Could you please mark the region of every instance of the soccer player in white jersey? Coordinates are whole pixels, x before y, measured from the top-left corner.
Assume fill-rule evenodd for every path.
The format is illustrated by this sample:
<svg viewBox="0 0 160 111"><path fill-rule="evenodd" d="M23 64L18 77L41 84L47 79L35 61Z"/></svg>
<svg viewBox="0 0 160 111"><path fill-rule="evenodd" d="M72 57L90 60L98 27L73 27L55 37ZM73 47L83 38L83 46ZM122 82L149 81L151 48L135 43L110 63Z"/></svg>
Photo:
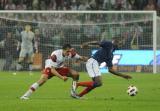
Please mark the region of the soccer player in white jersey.
<svg viewBox="0 0 160 111"><path fill-rule="evenodd" d="M35 36L33 32L31 30L31 26L30 25L26 25L25 28L25 30L21 32L21 49L18 62L19 66L21 66L24 61L29 65L29 70L32 70L33 56L33 48L34 44L33 46L34 36ZM25 57L27 60L28 61L25 61Z"/></svg>
<svg viewBox="0 0 160 111"><path fill-rule="evenodd" d="M74 49L72 48L70 44L65 44L62 49L57 50L53 51L50 57L50 58L45 61L45 69L44 69L42 74L39 80L33 84L31 86L27 92L20 98L23 99L29 99L29 96L36 90L37 90L38 87L43 85L47 80L54 76L56 76L64 81L66 81L70 76L73 79L71 92L71 96L74 97L75 95L75 93L73 89L74 89L75 85L79 78L79 76L78 72L68 67L65 67L64 64L64 59L67 58L76 58L78 60L85 61L89 58L82 56L78 55Z"/></svg>

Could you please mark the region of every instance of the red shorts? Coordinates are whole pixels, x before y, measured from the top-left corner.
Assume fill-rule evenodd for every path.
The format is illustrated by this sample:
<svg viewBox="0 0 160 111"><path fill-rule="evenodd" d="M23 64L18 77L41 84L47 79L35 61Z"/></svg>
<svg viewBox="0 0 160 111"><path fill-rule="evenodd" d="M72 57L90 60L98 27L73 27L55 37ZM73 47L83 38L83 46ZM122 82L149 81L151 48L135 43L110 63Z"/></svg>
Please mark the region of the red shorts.
<svg viewBox="0 0 160 111"><path fill-rule="evenodd" d="M67 67L63 67L61 68L56 68L56 71L62 76L67 76L69 74L69 70L71 70ZM55 75L51 73L51 68L46 68L43 70L43 74L48 75L48 78L51 78L52 76L56 76Z"/></svg>

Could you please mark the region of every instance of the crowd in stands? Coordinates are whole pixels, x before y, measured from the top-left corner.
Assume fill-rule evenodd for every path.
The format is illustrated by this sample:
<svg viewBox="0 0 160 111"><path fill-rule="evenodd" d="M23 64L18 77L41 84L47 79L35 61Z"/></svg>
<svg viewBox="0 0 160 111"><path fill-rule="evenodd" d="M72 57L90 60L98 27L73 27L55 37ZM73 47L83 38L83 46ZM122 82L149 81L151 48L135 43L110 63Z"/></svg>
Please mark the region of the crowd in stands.
<svg viewBox="0 0 160 111"><path fill-rule="evenodd" d="M35 33L35 42L39 48L39 51L44 55L48 56L49 52L53 50L53 47L58 46L64 42L70 42L74 45L82 44L80 43L91 40L100 39L98 40L104 39L111 40L116 38L121 44L120 49L143 49L152 48L150 47L152 39L152 16L145 14L100 14L92 14L86 13L76 14L54 13L37 13L39 14L31 13L0 13L0 53L1 51L0 58L5 56L4 49L1 49L1 45L5 45L3 43L6 37L6 34L11 32L12 37L19 41L20 41L21 36L20 34L26 24L31 25L33 33ZM63 10L107 10L151 10L156 10L158 15L160 15L160 0L0 0L0 10Z"/></svg>
<svg viewBox="0 0 160 111"><path fill-rule="evenodd" d="M149 34L151 30L147 22L149 18L150 20L149 16L141 14L142 15L126 14L69 14L55 13L43 14L45 13L38 14L32 13L34 14L28 13L30 14L23 13L17 14L19 13L1 13L0 18L0 23L2 28L0 28L0 34L4 35L3 34L6 30L4 29L10 27L16 30L14 31L17 37L18 36L19 36L23 26L27 23L31 24L33 28L33 32L36 28L37 29L41 32L43 37L46 38L56 39L58 41L58 37L62 37L61 40L64 36L69 38L67 40L71 41L75 39L69 36L72 36L77 38L86 37L91 40L91 37L101 37L103 32L108 31L107 34L108 39L115 37L119 37L126 36L131 31L123 29L131 29L130 27L134 25L133 23L130 24L126 22L130 22L136 20L143 20L145 21L137 25L141 26L143 30L145 28L149 28ZM159 12L160 6L160 0L0 0L0 9L3 10L59 10L157 10L157 12ZM104 23L108 24L108 25L95 25L93 26L89 24L95 24L100 23L100 24ZM104 27L108 27L109 24L111 24L109 29L108 29ZM81 25L79 24L84 24L86 25L85 26ZM109 32L114 32L110 35ZM68 34L71 33L75 33L76 35L72 34ZM125 24L119 24L120 22ZM59 25L63 23L63 26ZM3 37L3 35L1 39L2 41ZM69 24L70 25L65 25L65 24ZM87 27L86 24L88 25ZM124 32L121 31L123 30ZM82 40L84 39L79 39ZM149 40L151 39L146 39Z"/></svg>
<svg viewBox="0 0 160 111"><path fill-rule="evenodd" d="M65 36L65 41L69 41L75 44L83 42L87 40L94 39L100 39L104 38L108 40L110 40L113 38L120 38L122 41L122 38L126 39L131 37L132 38L134 34L131 34L135 32L140 33L146 32L143 34L138 34L141 36L145 36L145 34L147 39L143 39L143 45L145 40L150 41L151 36L152 32L152 22L150 18L149 17L153 18L152 17L152 16L144 14L110 14L112 15L104 14L72 14L73 15L67 14L54 14L56 13L50 14L32 14L26 15L22 13L21 12L20 16L24 16L22 18L18 16L19 17L15 16L17 14L4 14L0 19L0 32L1 38L2 40L6 31L11 29L16 37L20 38L20 34L26 24L30 24L32 27L32 31L35 32L35 30L40 30L38 31L42 34L40 35L46 40L42 40L47 44L51 43L53 45L60 45L60 41L64 41L62 40ZM130 48L128 44L127 47L123 46L124 50ZM122 42L122 45L126 43L123 42L129 42L127 41L126 40ZM147 42L146 44L151 44ZM29 19L26 18L29 17ZM128 41L131 42L131 40ZM140 40L139 43L141 42Z"/></svg>
<svg viewBox="0 0 160 111"><path fill-rule="evenodd" d="M31 24L33 28L33 32L36 28L37 29L41 32L43 37L48 38L59 41L58 37L62 37L61 40L64 36L69 38L67 39L71 41L75 39L69 36L72 36L77 38L86 37L89 39L92 37L101 37L101 34L106 30L108 31L106 36L109 37L108 39L115 37L128 36L127 34L131 32L127 30L121 31L124 29L131 29L130 27L134 25L133 23L129 24L129 22L127 25L127 21L130 22L130 21L139 20L144 20L144 23L137 24L141 26L141 27L150 29L148 23L149 16L141 14L142 15L124 14L65 14L53 13L45 14L43 13L39 14L13 13L1 13L0 16L0 23L2 28L0 28L0 35L2 35L0 39L1 41L3 38L3 34L5 34L6 29L4 29L10 27L16 30L14 31L17 37L18 36L19 36L23 26L27 23ZM59 10L157 10L157 12L159 12L160 6L160 0L0 0L0 9L3 10ZM101 26L95 25L93 26L89 24L95 24L100 23L100 24L104 23L108 24L108 25L99 25ZM110 30L104 27L108 27L109 23L113 25L110 25ZM59 25L63 22L63 26ZM125 23L123 24L119 24L120 22ZM84 24L86 25L85 26L81 25L79 24ZM109 32L114 32L110 35ZM72 34L68 34L71 33L75 33L76 35ZM65 25L65 24L69 24L70 25ZM88 25L87 27L86 24ZM62 31L63 28L63 33ZM146 39L149 40L151 39Z"/></svg>
<svg viewBox="0 0 160 111"><path fill-rule="evenodd" d="M0 0L0 9L2 10L6 9L4 10L155 10L159 11L160 7L160 0Z"/></svg>

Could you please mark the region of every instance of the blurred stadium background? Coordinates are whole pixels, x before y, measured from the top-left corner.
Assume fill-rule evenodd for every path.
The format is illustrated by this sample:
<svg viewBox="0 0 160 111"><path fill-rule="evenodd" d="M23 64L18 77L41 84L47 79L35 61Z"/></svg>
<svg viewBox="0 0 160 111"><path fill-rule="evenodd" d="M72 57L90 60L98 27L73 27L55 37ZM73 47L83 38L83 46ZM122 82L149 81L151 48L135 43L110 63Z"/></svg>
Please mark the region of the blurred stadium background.
<svg viewBox="0 0 160 111"><path fill-rule="evenodd" d="M36 13L25 13L21 12L19 13L13 12L15 13L3 12L6 10L27 10L34 11L32 10L67 11L121 11L139 11L156 11L158 16L160 15L160 0L0 0L0 11L1 9L0 18L0 60L1 64L0 66L0 70L16 70L16 64L19 54L19 50L21 38L21 32L27 24L31 25L32 29L36 36L34 41L35 43L34 48L38 49L38 53L34 56L34 69L39 70L43 67L43 63L50 53L54 50L61 47L63 43L71 43L77 50L80 54L84 55L89 56L93 53L91 49L86 50L82 50L78 47L81 43L92 40L118 40L120 45L119 50L120 48L121 52L115 52L116 58L115 64L118 65L117 70L125 72L153 72L153 64L154 62L157 67L156 71L159 72L160 69L158 63L159 65L160 52L157 50L157 54L153 53L153 49L160 49L159 48L159 28L156 29L157 35L157 40L155 44L153 41L153 37L154 33L153 28L153 15L144 13L129 13L105 13L53 13L55 12L49 13L44 12ZM9 46L4 43L8 32L12 32L12 37L16 43L12 42L8 42ZM79 64L77 63L72 66L81 71L85 71L84 64ZM136 49L136 52L131 52L135 56L128 55L126 51L131 51ZM157 16L157 27L159 27L160 22L160 18ZM68 61L69 65L75 61ZM126 61L130 61L127 64ZM122 59L122 54L124 56ZM123 59L124 57L128 59Z"/></svg>
<svg viewBox="0 0 160 111"><path fill-rule="evenodd" d="M31 25L32 31L35 35L33 48L38 50L38 53L35 52L34 58L33 69L36 70L41 70L44 64L44 60L50 55L53 50L61 48L62 44L66 43L70 43L81 55L90 56L94 52L95 48L85 49L81 50L80 45L84 42L95 40L117 40L119 44L119 51L116 51L113 61L117 70L123 72L153 72L153 63L156 56L156 64L157 72L159 72L159 65L160 51L158 50L160 47L158 43L160 42L159 35L160 17L156 16L154 12L144 11L132 11L128 12L120 11L112 11L108 12L102 11L72 12L73 11L67 12L63 11L59 12L53 11L21 11L17 12L2 11L0 14L0 53L0 62L1 60L0 70L6 70L15 71L17 66L16 66L20 51L21 33L26 25ZM79 71L85 71L85 64L75 63L75 61L65 61L70 65ZM8 32L11 32L12 40L9 40L9 42L5 42ZM108 71L102 67L102 72ZM156 52L156 55L154 57L154 53L153 48ZM154 25L154 21L156 21L157 25ZM153 34L155 30L157 36ZM27 68L23 68L22 70L27 70ZM156 43L152 42L156 39ZM15 40L17 42L11 42Z"/></svg>
<svg viewBox="0 0 160 111"><path fill-rule="evenodd" d="M0 8L2 10L39 10L156 10L158 11L160 7L160 1L158 0L1 0L0 3L1 3Z"/></svg>

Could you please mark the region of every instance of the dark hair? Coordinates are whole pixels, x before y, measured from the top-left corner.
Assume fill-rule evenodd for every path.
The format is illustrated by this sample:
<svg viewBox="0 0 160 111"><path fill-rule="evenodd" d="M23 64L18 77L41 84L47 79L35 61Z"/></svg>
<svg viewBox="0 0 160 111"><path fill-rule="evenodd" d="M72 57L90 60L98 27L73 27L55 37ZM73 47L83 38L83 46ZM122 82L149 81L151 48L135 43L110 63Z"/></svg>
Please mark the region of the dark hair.
<svg viewBox="0 0 160 111"><path fill-rule="evenodd" d="M64 50L68 48L72 48L70 44L64 44L62 48L63 50L64 48Z"/></svg>

